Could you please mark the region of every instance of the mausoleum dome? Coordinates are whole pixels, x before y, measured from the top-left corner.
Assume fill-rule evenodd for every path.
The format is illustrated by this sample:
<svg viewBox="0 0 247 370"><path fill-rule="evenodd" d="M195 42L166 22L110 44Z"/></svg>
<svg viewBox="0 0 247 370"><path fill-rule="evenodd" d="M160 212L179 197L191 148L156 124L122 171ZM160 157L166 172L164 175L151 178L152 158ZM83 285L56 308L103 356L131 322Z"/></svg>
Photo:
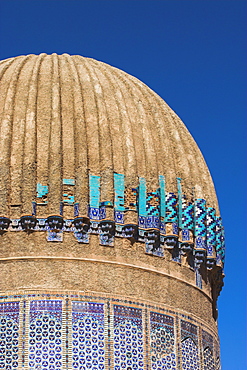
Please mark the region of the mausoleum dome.
<svg viewBox="0 0 247 370"><path fill-rule="evenodd" d="M200 150L183 123L159 96L137 79L107 64L79 56L41 54L11 58L0 62L0 323L3 334L1 344L0 368L8 370L19 368L59 370L68 369L136 370L179 369L220 369L220 363L216 301L223 284L224 249L224 233L213 182Z"/></svg>

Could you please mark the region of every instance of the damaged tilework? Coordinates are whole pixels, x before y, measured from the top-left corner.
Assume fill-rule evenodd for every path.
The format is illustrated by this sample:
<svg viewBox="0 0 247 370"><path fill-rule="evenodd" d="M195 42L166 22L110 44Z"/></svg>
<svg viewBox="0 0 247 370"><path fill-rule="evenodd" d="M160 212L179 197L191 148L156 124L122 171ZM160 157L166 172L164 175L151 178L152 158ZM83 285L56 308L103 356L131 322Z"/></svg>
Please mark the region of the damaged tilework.
<svg viewBox="0 0 247 370"><path fill-rule="evenodd" d="M72 304L72 369L80 369L105 370L105 346L104 323L104 304L92 302L86 302L74 301Z"/></svg>
<svg viewBox="0 0 247 370"><path fill-rule="evenodd" d="M37 200L37 204L47 204L48 187L48 185L42 185L41 183L37 183L36 187L36 191L37 195L36 194Z"/></svg>
<svg viewBox="0 0 247 370"><path fill-rule="evenodd" d="M64 204L73 205L75 200L74 198L74 194L75 180L73 179L63 179L63 202Z"/></svg>
<svg viewBox="0 0 247 370"><path fill-rule="evenodd" d="M129 368L133 370L139 370L144 369L144 344L143 337L142 310L137 308L122 306L118 305L114 305L113 309L114 311L114 319L113 317L114 325L114 370L128 369Z"/></svg>
<svg viewBox="0 0 247 370"><path fill-rule="evenodd" d="M151 370L160 370L167 369L176 370L176 352L175 343L174 322L174 318L166 315L154 312L150 312L150 336L151 358Z"/></svg>
<svg viewBox="0 0 247 370"><path fill-rule="evenodd" d="M137 209L138 204L137 200L138 194L138 189L134 188L127 188L125 189L124 198L124 207L125 211L132 210L136 211Z"/></svg>
<svg viewBox="0 0 247 370"><path fill-rule="evenodd" d="M80 208L79 203L74 203L74 217L78 217L79 216L79 212Z"/></svg>
<svg viewBox="0 0 247 370"><path fill-rule="evenodd" d="M160 198L159 189L155 190L157 191L147 193L146 202L146 228L149 229L156 228L154 229L159 229L160 225Z"/></svg>
<svg viewBox="0 0 247 370"><path fill-rule="evenodd" d="M0 303L0 369L10 370L18 368L19 356L19 321L20 309L19 302L7 302L5 303Z"/></svg>
<svg viewBox="0 0 247 370"><path fill-rule="evenodd" d="M124 176L125 175L121 174L114 173L114 183L115 199L114 204L115 210L119 211L123 211L125 210L124 205L124 193L125 189L124 180Z"/></svg>
<svg viewBox="0 0 247 370"><path fill-rule="evenodd" d="M123 174L114 173L114 204L110 201L100 202L100 176L89 175L89 189L88 222L75 230L74 220L63 220L63 206L67 204L74 204L74 218L79 217L80 203L73 203L74 199L70 197L74 191L75 185L75 179L63 179L63 185L71 189L71 194L67 191L63 193L67 198L60 201L60 226L56 229L48 224L48 219L36 218L36 213L40 214L37 206L47 203L48 186L37 183L37 202L32 202L32 216L26 216L27 220L19 219L9 219L5 217L0 217L0 231L27 231L28 222L33 222L33 226L29 226L31 231L48 231L47 240L53 242L63 242L63 232L73 232L78 242L89 243L90 234L99 234L100 244L107 246L114 246L114 237L127 238L145 243L145 252L157 256L164 256L164 248L172 250L172 259L181 263L181 254L191 255L191 266L197 271L196 276L197 286L201 286L201 278L197 269L204 263L209 271L216 265L223 269L225 256L224 230L221 219L212 207L206 207L206 200L200 199L188 200L182 192L182 179L177 178L178 188L177 193L166 191L165 176L159 175L159 189L147 192L146 178L140 177L138 188L125 188L125 178ZM133 220L138 219L138 224L133 222L126 224L125 217L129 211L135 211L137 215L129 218ZM113 208L112 215L108 221L108 207Z"/></svg>
<svg viewBox="0 0 247 370"><path fill-rule="evenodd" d="M196 286L200 288L201 290L202 288L202 277L198 268L196 268L195 271L196 282Z"/></svg>
<svg viewBox="0 0 247 370"><path fill-rule="evenodd" d="M139 223L139 227L145 229L146 227L146 180L143 178L139 178L139 186L138 203L138 207Z"/></svg>

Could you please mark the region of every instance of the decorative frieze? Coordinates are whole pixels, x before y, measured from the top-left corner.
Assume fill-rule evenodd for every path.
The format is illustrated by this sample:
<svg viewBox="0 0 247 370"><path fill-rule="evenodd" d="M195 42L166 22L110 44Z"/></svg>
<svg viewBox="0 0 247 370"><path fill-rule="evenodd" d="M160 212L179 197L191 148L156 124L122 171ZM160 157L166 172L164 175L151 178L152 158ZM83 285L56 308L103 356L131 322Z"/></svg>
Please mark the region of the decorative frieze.
<svg viewBox="0 0 247 370"><path fill-rule="evenodd" d="M89 189L88 214L80 214L80 203L76 202L73 195L76 184L75 179L63 179L63 198L60 203L60 215L50 215L46 218L39 218L39 205L46 206L49 196L48 185L37 184L37 197L40 203L32 202L33 215L22 215L19 219L11 219L5 216L0 217L0 232L13 231L23 231L30 232L47 231L47 241L63 241L63 232L72 232L79 243L89 243L91 234L99 234L99 244L113 247L115 238L125 238L144 243L146 253L163 258L165 249L171 250L173 261L181 262L181 256L187 256L191 267L196 270L196 284L201 287L200 268L205 265L209 271L216 266L222 270L224 263L225 254L224 237L224 231L221 218L217 216L214 208L208 207L205 200L201 198L190 199L182 192L183 179L177 178L177 193L167 191L164 176L159 176L159 187L151 191L147 190L146 178L140 177L138 188L125 188L125 178L123 174L114 173L114 203L105 200L101 203L100 176L89 175ZM69 206L74 208L74 218L69 219L63 218L63 208Z"/></svg>

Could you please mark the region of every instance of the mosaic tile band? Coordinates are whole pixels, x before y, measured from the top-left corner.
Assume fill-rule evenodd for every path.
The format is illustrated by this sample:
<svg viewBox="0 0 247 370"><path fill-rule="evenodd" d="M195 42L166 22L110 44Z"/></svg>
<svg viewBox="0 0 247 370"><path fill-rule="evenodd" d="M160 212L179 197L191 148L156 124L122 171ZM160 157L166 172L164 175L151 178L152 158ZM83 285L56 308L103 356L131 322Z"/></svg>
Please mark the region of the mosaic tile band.
<svg viewBox="0 0 247 370"><path fill-rule="evenodd" d="M141 303L103 297L55 294L28 294L0 298L0 369L56 370L63 369L103 370L107 369L146 370L186 369L211 370L215 369L215 363L219 368L218 338L207 328L201 323L197 322L191 318L168 309L155 307ZM22 315L24 305L26 309L27 315ZM64 335L68 329L68 336Z"/></svg>
<svg viewBox="0 0 247 370"><path fill-rule="evenodd" d="M164 253L164 248L177 250L174 260L179 262L182 255L187 254L197 270L204 263L209 271L215 266L223 269L225 257L224 229L221 218L217 216L214 208L207 207L205 199L187 199L182 190L182 180L178 178L178 193L167 192L165 186L165 176L159 176L159 188L151 192L147 192L145 178L139 178L139 186L134 189L125 188L125 175L114 173L114 189L115 195L114 204L110 201L100 202L100 176L89 175L89 192L88 215L80 215L80 204L73 201L72 191L76 184L74 179L63 179L63 185L68 188L64 194L66 201L61 199L60 208L60 215L52 215L43 219L38 217L38 206L45 203L39 201L49 194L48 185L37 184L37 199L32 205L33 214L23 216L19 219L10 219L6 217L0 217L0 232L13 231L47 231L47 238L49 242L63 241L63 232L72 232L79 243L89 243L91 234L98 234L100 244L107 246L114 246L115 237L127 238L136 241L145 243L146 253L162 257ZM74 206L74 219L63 219L63 213L64 206ZM130 211L136 213L136 223L126 223L125 216Z"/></svg>
<svg viewBox="0 0 247 370"><path fill-rule="evenodd" d="M145 178L139 178L139 188L125 188L125 175L114 173L114 204L110 201L100 202L100 176L89 175L89 194L88 215L80 216L80 203L71 202L73 189L76 184L74 179L63 179L63 186L67 187L66 194L66 201L60 202L60 215L51 215L45 219L37 217L37 206L45 203L40 203L40 199L47 203L46 197L49 192L48 185L37 184L37 201L33 203L33 214L23 216L19 219L10 219L6 217L0 217L0 233L18 231L32 232L47 231L47 242L63 242L63 233L73 233L79 243L90 243L90 234L98 234L100 245L113 247L115 238L128 238L133 242L137 241L145 244L145 252L159 257L164 257L164 249L174 250L172 260L180 263L183 255L187 255L190 262L190 267L194 268L196 285L201 288L201 281L200 268L203 264L209 271L215 268L221 271L217 275L217 291L219 295L223 285L225 252L224 231L221 218L217 216L214 208L207 207L205 199L187 199L182 190L182 179L177 178L178 194L166 191L164 176L159 176L159 188L151 192L147 192L146 182ZM74 219L63 219L63 213L64 206L74 206ZM136 213L136 223L125 223L126 213L130 211Z"/></svg>

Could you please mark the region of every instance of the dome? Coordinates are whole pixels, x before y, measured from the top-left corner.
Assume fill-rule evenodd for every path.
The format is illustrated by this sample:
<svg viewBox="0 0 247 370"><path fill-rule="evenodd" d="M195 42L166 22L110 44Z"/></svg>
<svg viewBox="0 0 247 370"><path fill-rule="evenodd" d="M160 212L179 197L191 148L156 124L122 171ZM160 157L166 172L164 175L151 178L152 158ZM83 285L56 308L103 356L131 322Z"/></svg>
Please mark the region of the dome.
<svg viewBox="0 0 247 370"><path fill-rule="evenodd" d="M223 284L224 246L224 233L213 182L200 150L183 123L159 96L137 79L115 68L95 60L78 56L42 54L16 57L0 62L0 320L4 334L1 346L0 368L10 369L20 367L34 369L47 368L55 370L84 368L97 369L150 369L173 368L220 368L220 363L216 301Z"/></svg>
<svg viewBox="0 0 247 370"><path fill-rule="evenodd" d="M9 213L9 207L22 214L31 213L31 203L36 200L36 185L49 186L48 199L48 206L40 211L43 216L53 213L58 213L63 191L62 186L63 179L71 179L76 183L73 191L74 201L80 203L82 213L86 213L89 194L87 176L91 174L102 178L101 201L114 201L113 181L114 173L124 174L126 187L138 187L138 177L146 178L147 189L158 188L159 175L165 175L166 188L170 191L177 191L177 178L182 178L182 191L195 198L204 198L208 205L218 209L214 186L206 164L197 145L181 120L159 96L137 79L120 70L98 61L80 56L42 54L38 55L21 56L2 61L0 65L1 87L1 99L0 103L1 123L0 159L1 163L1 214Z"/></svg>

